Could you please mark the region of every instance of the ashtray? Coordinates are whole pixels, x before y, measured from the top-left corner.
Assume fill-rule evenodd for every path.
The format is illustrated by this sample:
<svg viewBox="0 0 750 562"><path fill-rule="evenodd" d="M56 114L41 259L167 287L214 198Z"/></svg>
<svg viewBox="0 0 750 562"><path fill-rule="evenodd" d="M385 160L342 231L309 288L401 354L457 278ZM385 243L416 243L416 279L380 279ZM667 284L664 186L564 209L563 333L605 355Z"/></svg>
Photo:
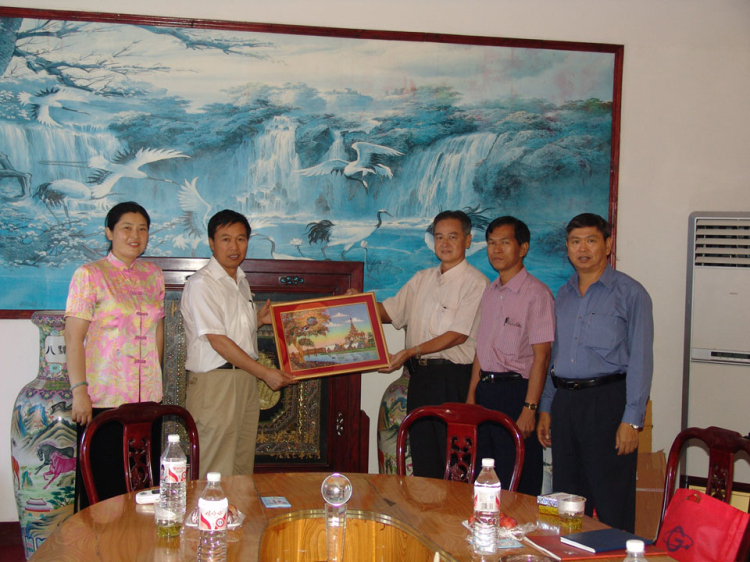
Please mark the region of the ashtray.
<svg viewBox="0 0 750 562"><path fill-rule="evenodd" d="M500 562L555 562L549 556L545 556L541 554L510 554L507 556L503 556L500 560Z"/></svg>

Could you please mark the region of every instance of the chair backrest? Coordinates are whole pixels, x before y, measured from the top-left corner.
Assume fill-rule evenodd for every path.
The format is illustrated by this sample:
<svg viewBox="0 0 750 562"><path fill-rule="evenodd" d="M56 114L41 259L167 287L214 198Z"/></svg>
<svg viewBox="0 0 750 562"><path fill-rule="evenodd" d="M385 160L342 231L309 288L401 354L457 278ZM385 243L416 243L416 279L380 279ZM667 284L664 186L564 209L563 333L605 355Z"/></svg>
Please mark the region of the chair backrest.
<svg viewBox="0 0 750 562"><path fill-rule="evenodd" d="M152 427L155 422L165 416L176 416L182 419L189 439L190 479L199 479L199 441L197 427L191 415L185 408L175 405L161 405L155 402L143 402L122 405L97 415L85 428L82 438L80 452L81 471L87 496L91 505L99 501L94 475L91 466L91 456L96 453L91 451L92 438L100 427L109 422L117 422L123 426L123 466L127 491L131 492L157 485L153 477L154 460L158 463L160 459L152 459Z"/></svg>
<svg viewBox="0 0 750 562"><path fill-rule="evenodd" d="M514 468L508 489L513 491L517 489L523 465L525 450L523 438L519 429L513 420L505 414L476 405L460 403L446 403L438 406L426 406L415 409L406 416L400 426L397 438L397 473L402 476L406 474L406 441L409 429L414 422L425 417L436 417L444 421L447 425L446 459L444 479L472 483L476 464L477 446L477 426L485 422L492 422L502 425L509 431L515 442L515 459Z"/></svg>
<svg viewBox="0 0 750 562"><path fill-rule="evenodd" d="M675 492L677 485L677 471L681 455L689 440L696 439L702 441L707 447L709 451L709 464L707 481L706 494L727 503L731 502L735 454L744 450L750 456L750 439L743 437L740 433L722 428L712 426L707 428L688 428L679 433L672 445L667 462L665 485L662 509L657 537L661 531L661 526L668 506ZM750 525L746 532L738 554L737 560L747 560L750 555Z"/></svg>

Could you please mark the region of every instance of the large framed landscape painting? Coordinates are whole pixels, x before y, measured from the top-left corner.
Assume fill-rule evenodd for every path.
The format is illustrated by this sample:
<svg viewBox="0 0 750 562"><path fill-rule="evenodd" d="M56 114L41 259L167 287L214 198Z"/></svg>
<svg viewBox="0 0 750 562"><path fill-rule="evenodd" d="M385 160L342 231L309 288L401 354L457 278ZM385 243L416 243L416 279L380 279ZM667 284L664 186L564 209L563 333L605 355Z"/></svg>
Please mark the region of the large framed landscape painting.
<svg viewBox="0 0 750 562"><path fill-rule="evenodd" d="M392 295L418 270L437 264L428 225L441 210L464 209L475 224L468 260L493 278L484 250L484 228L495 217L511 213L527 222L533 234L526 267L555 291L572 272L564 250L564 225L581 211L616 218L620 107L623 47L616 45L325 28L6 8L0 11L0 315L20 318L33 309L63 309L73 269L107 253L103 222L107 210L119 201L137 200L152 216L148 256L209 257L205 223L215 211L228 207L248 215L253 229L247 258L298 260L357 260L365 263L365 288L380 300Z"/></svg>

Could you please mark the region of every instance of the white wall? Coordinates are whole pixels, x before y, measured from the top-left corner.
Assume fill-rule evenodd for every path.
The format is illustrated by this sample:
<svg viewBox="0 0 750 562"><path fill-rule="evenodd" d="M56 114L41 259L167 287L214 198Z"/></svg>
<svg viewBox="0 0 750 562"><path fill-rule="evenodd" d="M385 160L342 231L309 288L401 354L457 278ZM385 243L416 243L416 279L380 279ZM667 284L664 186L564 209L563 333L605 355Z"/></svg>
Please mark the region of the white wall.
<svg viewBox="0 0 750 562"><path fill-rule="evenodd" d="M695 210L750 210L746 161L750 137L750 4L747 0L564 0L381 0L377 2L357 0L211 0L163 0L159 3L148 0L0 0L0 5L32 4L36 8L121 12L191 18L224 19L259 22L613 43L625 45L623 89L617 267L642 282L653 297L656 329L656 363L652 397L654 405L654 449L668 448L679 429L684 317L687 216ZM5 370L0 385L0 424L0 435L9 435L8 423L14 396L36 369L36 330L28 321L0 321L0 345ZM375 468L374 441L379 396L395 375L363 375L363 406L372 420L371 471ZM8 448L0 451L0 521L17 519L10 499L12 495ZM398 335L390 334L390 341L398 341Z"/></svg>

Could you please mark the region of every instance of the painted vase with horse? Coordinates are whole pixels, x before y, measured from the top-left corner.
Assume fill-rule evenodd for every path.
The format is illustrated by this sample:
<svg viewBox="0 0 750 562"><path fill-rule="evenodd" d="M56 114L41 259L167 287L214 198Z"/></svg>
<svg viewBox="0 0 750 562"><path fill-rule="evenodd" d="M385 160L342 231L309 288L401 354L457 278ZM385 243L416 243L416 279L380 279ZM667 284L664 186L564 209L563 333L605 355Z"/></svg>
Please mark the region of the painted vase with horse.
<svg viewBox="0 0 750 562"><path fill-rule="evenodd" d="M14 489L25 553L28 559L56 527L73 513L76 467L76 425L72 420L72 397L67 374L64 335L64 318L61 312L39 311L33 313L31 320L39 329L40 354L38 376L21 390L13 408L11 428L11 456Z"/></svg>

